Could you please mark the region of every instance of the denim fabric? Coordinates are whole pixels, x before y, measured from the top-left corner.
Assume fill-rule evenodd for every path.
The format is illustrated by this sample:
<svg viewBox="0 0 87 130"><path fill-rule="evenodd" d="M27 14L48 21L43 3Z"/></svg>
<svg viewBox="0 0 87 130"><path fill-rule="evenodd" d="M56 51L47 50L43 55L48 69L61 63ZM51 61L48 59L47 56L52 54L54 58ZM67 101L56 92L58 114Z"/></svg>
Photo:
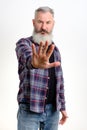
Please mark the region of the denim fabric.
<svg viewBox="0 0 87 130"><path fill-rule="evenodd" d="M38 127L39 129L41 125L41 130L58 130L59 114L59 113L57 110L56 112L54 108L51 104L47 104L45 108L45 111L42 113L38 113L32 112L29 110L29 106L24 104L20 104L17 117L18 121L18 130L38 130Z"/></svg>

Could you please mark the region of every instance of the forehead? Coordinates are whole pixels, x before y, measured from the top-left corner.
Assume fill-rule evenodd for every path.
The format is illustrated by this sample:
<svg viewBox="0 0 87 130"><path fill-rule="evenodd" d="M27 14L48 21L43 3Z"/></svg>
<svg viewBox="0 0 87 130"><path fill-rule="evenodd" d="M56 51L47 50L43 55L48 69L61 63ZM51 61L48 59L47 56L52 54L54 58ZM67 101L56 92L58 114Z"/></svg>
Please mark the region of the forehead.
<svg viewBox="0 0 87 130"><path fill-rule="evenodd" d="M35 15L35 19L38 20L47 20L45 21L53 20L53 17L51 13L49 12L44 12L40 11L36 13L38 14Z"/></svg>

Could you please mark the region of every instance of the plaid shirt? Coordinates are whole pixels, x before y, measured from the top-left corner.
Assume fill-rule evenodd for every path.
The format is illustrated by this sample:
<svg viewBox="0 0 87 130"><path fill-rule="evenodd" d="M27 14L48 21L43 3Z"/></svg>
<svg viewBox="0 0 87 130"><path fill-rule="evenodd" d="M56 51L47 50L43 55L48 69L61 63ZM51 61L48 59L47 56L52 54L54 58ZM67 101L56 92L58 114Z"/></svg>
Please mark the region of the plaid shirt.
<svg viewBox="0 0 87 130"><path fill-rule="evenodd" d="M16 52L18 60L18 72L20 81L19 88L18 96L17 97L19 105L20 103L24 103L29 104L30 110L39 113L44 112L45 103L47 90L48 86L48 69L38 69L32 68L31 64L32 50L31 46L33 41L32 42L32 37L28 37L30 38L24 38L19 40L16 44ZM56 109L59 110L65 110L65 104L64 87L64 82L63 77L62 68L61 66L59 67L55 67L55 73L57 82L56 87ZM57 47L55 47L54 52L54 61L60 61L61 63L61 59L59 51ZM36 48L37 51L39 47L39 46L36 42L35 44Z"/></svg>

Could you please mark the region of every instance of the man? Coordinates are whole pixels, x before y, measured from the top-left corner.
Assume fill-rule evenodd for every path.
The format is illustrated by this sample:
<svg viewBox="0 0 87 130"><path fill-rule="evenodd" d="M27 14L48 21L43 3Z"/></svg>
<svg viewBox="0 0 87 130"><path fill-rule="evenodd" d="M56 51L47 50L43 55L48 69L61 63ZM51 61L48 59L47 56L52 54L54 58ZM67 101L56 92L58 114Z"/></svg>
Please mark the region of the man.
<svg viewBox="0 0 87 130"><path fill-rule="evenodd" d="M52 9L48 7L39 7L35 12L35 19L34 17L33 22L34 30L32 36L27 38L23 38L18 41L16 45L16 52L18 60L18 70L20 82L19 87L18 98L19 109L17 119L18 117L18 130L38 130L39 126L40 126L42 130L58 130L58 123L63 124L64 124L67 118L67 114L65 108L64 84L61 64L61 59L60 54L58 49L54 44L52 40L52 32L54 25L54 13ZM60 120L59 119L59 115L60 111L62 116Z"/></svg>

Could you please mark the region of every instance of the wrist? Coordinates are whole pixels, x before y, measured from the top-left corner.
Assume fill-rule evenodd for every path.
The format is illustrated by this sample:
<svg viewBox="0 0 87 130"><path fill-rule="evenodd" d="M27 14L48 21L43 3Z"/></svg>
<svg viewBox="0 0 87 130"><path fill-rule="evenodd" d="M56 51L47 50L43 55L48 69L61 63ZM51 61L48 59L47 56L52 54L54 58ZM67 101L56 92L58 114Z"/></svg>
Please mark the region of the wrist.
<svg viewBox="0 0 87 130"><path fill-rule="evenodd" d="M39 69L35 67L34 67L33 63L31 61L31 68L34 69Z"/></svg>

